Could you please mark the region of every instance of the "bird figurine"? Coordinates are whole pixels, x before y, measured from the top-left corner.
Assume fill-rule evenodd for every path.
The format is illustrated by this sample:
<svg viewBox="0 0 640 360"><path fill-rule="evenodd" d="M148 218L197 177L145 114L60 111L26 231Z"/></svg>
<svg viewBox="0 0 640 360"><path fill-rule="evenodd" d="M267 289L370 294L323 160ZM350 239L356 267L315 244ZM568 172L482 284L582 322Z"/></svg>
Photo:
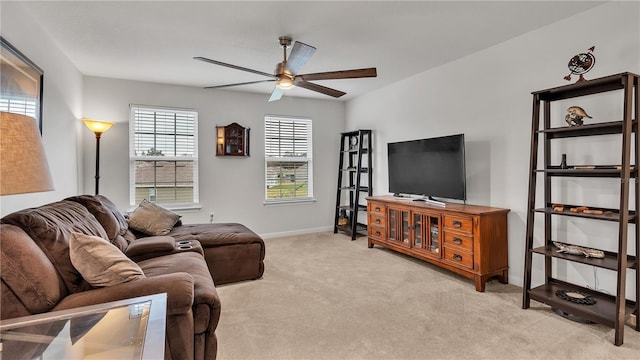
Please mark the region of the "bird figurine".
<svg viewBox="0 0 640 360"><path fill-rule="evenodd" d="M590 115L588 115L584 109L578 106L572 106L567 109L568 114L565 117L565 121L571 126L583 126L583 117L592 118Z"/></svg>

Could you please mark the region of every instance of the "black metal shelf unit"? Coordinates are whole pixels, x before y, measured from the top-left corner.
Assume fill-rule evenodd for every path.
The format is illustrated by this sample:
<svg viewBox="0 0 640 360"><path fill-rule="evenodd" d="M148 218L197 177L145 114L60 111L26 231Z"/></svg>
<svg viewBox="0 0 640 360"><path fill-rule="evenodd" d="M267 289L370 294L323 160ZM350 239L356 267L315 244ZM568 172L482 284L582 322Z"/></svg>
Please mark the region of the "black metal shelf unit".
<svg viewBox="0 0 640 360"><path fill-rule="evenodd" d="M625 322L632 314L636 317L635 331L640 331L639 311L640 289L639 263L640 255L640 228L636 212L640 202L640 190L637 167L640 156L637 126L640 110L639 76L631 73L623 73L541 91L533 92L533 106L531 139L524 284L523 289L523 309L529 308L532 299L546 304L567 314L615 328L614 345L622 345ZM618 231L616 251L604 251L604 258L586 258L580 255L558 253L552 242L557 241L570 244L570 239L555 240L551 238L554 219L567 216L599 221L618 222ZM553 101L576 98L614 90L621 91L623 95L623 121L603 122L573 127L551 127L551 105ZM620 178L620 200L618 208L597 208L597 212L583 213L577 211L578 205L552 204L552 181L554 177L589 178ZM552 140L556 139L619 134L622 138L621 163L614 165L571 165L555 166L551 165ZM616 293L611 295L553 277L553 259L584 264L616 272ZM545 279L543 284L532 288L532 259L534 254L543 256L545 265ZM578 291L596 300L594 305L577 304L559 297L558 291ZM534 247L534 223L537 213L544 217L544 244ZM635 302L626 298L626 272L635 276ZM543 178L544 206L536 207L537 179L539 175ZM635 254L629 254L628 237L630 224L635 224ZM634 183L635 208L630 210L630 185ZM539 142L542 142L542 168L538 168ZM632 164L631 159L635 159L636 165Z"/></svg>
<svg viewBox="0 0 640 360"><path fill-rule="evenodd" d="M365 192L368 196L372 196L372 147L372 130L357 130L355 131L341 133L341 139L336 202L334 224L334 233L341 231L351 235L351 239L355 240L358 234L367 236L367 223L359 220L359 213L366 219L366 203L362 203L366 196L360 195Z"/></svg>

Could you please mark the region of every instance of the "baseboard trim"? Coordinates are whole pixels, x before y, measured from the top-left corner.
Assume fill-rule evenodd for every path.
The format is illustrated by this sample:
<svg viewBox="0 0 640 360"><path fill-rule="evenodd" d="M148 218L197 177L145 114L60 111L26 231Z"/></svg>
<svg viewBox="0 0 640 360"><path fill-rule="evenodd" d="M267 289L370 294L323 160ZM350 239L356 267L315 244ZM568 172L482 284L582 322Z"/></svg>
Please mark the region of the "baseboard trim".
<svg viewBox="0 0 640 360"><path fill-rule="evenodd" d="M333 227L328 226L326 227L312 228L308 229L304 229L288 231L272 233L258 234L264 239L291 236L307 234L323 232L332 231Z"/></svg>

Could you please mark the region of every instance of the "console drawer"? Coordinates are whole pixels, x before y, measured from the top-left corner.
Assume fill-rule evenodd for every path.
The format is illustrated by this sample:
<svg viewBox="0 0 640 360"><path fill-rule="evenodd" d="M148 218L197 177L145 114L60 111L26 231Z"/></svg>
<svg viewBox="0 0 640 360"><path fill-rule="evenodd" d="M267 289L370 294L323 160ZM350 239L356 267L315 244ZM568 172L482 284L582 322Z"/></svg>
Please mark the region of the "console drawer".
<svg viewBox="0 0 640 360"><path fill-rule="evenodd" d="M382 214L375 213L371 213L369 214L368 225L371 226L376 226L385 227L386 225L386 217Z"/></svg>
<svg viewBox="0 0 640 360"><path fill-rule="evenodd" d="M370 236L379 238L385 240L386 238L386 230L384 226L369 225L368 228L368 233Z"/></svg>
<svg viewBox="0 0 640 360"><path fill-rule="evenodd" d="M445 246L444 249L443 259L448 263L457 267L473 269L473 254L465 251L450 247Z"/></svg>
<svg viewBox="0 0 640 360"><path fill-rule="evenodd" d="M368 212L371 214L377 214L381 216L386 216L385 208L384 204L378 202L370 201L368 203Z"/></svg>
<svg viewBox="0 0 640 360"><path fill-rule="evenodd" d="M451 229L459 231L467 232L468 233L472 233L473 229L473 219L470 217L461 217L448 215L444 215L443 218L444 229Z"/></svg>
<svg viewBox="0 0 640 360"><path fill-rule="evenodd" d="M468 236L462 235L458 233L445 231L444 234L444 245L447 246L451 245L451 246L463 248L465 250L469 252L473 252L473 236Z"/></svg>

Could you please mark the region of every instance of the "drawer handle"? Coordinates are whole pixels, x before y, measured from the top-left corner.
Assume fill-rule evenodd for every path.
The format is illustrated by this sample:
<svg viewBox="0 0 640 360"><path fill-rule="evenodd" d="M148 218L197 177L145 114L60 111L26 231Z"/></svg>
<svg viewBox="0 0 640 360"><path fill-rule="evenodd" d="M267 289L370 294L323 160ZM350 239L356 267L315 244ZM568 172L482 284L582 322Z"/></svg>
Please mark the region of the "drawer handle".
<svg viewBox="0 0 640 360"><path fill-rule="evenodd" d="M452 242L459 245L462 244L462 239L457 237L454 237L452 241L454 241Z"/></svg>
<svg viewBox="0 0 640 360"><path fill-rule="evenodd" d="M459 221L453 221L453 226L457 228L460 228L462 225L463 224Z"/></svg>
<svg viewBox="0 0 640 360"><path fill-rule="evenodd" d="M378 212L382 209L380 207L376 207L375 210L377 212Z"/></svg>
<svg viewBox="0 0 640 360"><path fill-rule="evenodd" d="M376 231L376 235L379 236L381 235L381 232L380 231Z"/></svg>
<svg viewBox="0 0 640 360"><path fill-rule="evenodd" d="M380 222L380 219L376 219L375 222L376 224L380 224L381 220Z"/></svg>
<svg viewBox="0 0 640 360"><path fill-rule="evenodd" d="M458 261L462 261L463 257L462 256L458 254L454 254L453 256L453 260Z"/></svg>

